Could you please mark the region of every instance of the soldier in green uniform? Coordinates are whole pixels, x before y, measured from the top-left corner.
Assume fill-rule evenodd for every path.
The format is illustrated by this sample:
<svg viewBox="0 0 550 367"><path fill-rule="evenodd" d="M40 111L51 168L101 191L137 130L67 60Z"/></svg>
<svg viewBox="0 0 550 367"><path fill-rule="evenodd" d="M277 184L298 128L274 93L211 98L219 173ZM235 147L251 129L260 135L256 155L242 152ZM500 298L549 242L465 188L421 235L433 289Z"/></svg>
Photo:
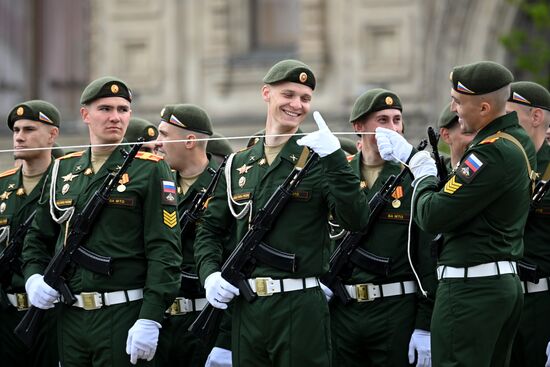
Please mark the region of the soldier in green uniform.
<svg viewBox="0 0 550 367"><path fill-rule="evenodd" d="M231 156L222 178L198 228L195 246L195 255L200 278L204 281L207 299L215 307L224 309L233 297L232 338L233 366L331 366L331 347L328 303L319 285L318 277L327 271L330 245L328 222L329 213L333 211L335 219L347 229L357 230L367 223L369 212L365 197L360 194L359 181L347 163L338 141L321 119L316 119L320 129L300 139L296 136L279 136L283 134L301 133L299 126L308 114L315 84L314 74L308 66L297 60L283 60L274 65L265 76L261 94L267 105L266 138L260 138L255 145ZM264 238L265 243L279 250L296 254L297 272L282 271L263 261L257 264L248 282L259 297L249 304L243 297L236 297L240 291L220 276L223 252L222 240L232 226L236 225L236 241L240 240L248 230L250 220L264 204L293 169L302 154L308 152L302 144L310 147L321 157L319 163L310 170L294 192L290 201L276 220L273 227ZM266 293L261 291L265 285Z"/></svg>
<svg viewBox="0 0 550 367"><path fill-rule="evenodd" d="M163 155L165 160L175 172L178 197L178 210L180 215L190 208L196 195L207 188L218 165L212 160L210 155L206 153L207 143L206 139L213 134L211 120L207 113L200 107L190 104L179 104L165 107L162 112L159 127L159 136L155 144L155 151ZM205 344L198 338L187 330L202 309L208 302L205 297L204 290L198 279L193 254L193 245L195 238L195 227L194 225L182 235L182 244L183 260L181 268L181 285L178 296L168 311L159 340L159 356L158 364L164 366L187 366L204 367L208 352ZM188 140L184 142L169 142L178 140Z"/></svg>
<svg viewBox="0 0 550 367"><path fill-rule="evenodd" d="M414 219L422 229L432 232L441 231L444 236L444 244L438 260L437 274L439 282L432 320L432 361L435 366L507 366L510 360L512 343L519 324L523 302L521 284L517 275L516 262L523 254L523 231L527 218L536 166L535 149L529 137L519 125L516 113L506 114L506 102L510 94L510 83L514 80L511 72L502 65L487 60L454 68L451 74L451 110L457 113L462 130L476 134L455 172L438 192L435 163L427 152L418 152L410 160L409 166L414 176L413 211ZM399 135L385 129L378 129L376 136L381 155L387 159L407 160L412 147L402 148L406 144Z"/></svg>
<svg viewBox="0 0 550 367"><path fill-rule="evenodd" d="M449 147L450 151L450 157L446 162L450 171L455 169L468 146L474 137L474 134L470 132L466 132L462 131L458 122L458 117L455 112L451 111L449 102L442 110L439 117L438 122L440 137Z"/></svg>
<svg viewBox="0 0 550 367"><path fill-rule="evenodd" d="M142 146L140 150L147 152L152 152L154 148L154 142L158 136L158 130L156 126L147 120L141 118L135 117L131 117L129 123L125 136L125 139L130 143L135 143L140 137L144 139L145 142Z"/></svg>
<svg viewBox="0 0 550 367"><path fill-rule="evenodd" d="M59 350L61 364L65 366L123 366L133 364L149 365L155 354L163 314L173 301L179 287L179 267L181 263L176 188L168 165L159 157L150 153L139 152L95 222L85 244L87 249L100 255L112 257L112 274L108 276L94 272L74 263L66 274L67 284L78 301L72 305L57 303ZM89 131L92 148L64 156L54 162L50 178L39 202L37 214L26 238L23 256L27 293L32 304L43 309L52 308L59 293L44 282L42 274L53 252L62 246L73 215L80 212L83 206L111 171L118 169L125 157L115 144L122 143L131 115L131 93L124 81L111 77L104 77L91 82L81 95L81 116Z"/></svg>
<svg viewBox="0 0 550 367"><path fill-rule="evenodd" d="M361 245L366 250L391 259L391 271L389 275L381 275L356 265L351 276L346 282L346 289L352 300L347 306L338 300L334 300L331 307L331 325L335 366L405 366L417 360L416 366L430 366L430 322L436 285L435 272L435 261L431 258L429 242L432 236L420 233L416 227L409 238L410 205L412 190L409 174L393 193L393 201L383 211ZM397 176L403 168L399 163L385 162L379 154L373 133L378 126L391 129L401 134L403 130L402 105L398 95L385 89L376 88L363 93L355 102L349 120L356 132L361 133L361 151L353 156L350 162L352 168L360 180L361 192L369 199L379 190L391 174ZM429 290L430 299L421 294L414 272L418 273L423 290ZM410 260L408 254L408 243L410 239Z"/></svg>
<svg viewBox="0 0 550 367"><path fill-rule="evenodd" d="M8 126L13 132L14 158L20 161L21 165L0 174L0 251L4 250L21 224L27 220L36 208L40 193L53 158L51 149L22 151L23 149L44 148L52 148L59 133L60 115L56 107L49 103L41 100L33 100L21 103L15 106L8 115L7 122ZM30 349L23 345L13 333L14 328L21 320L29 306L28 298L24 288L24 280L18 259L5 279L0 279L0 359L2 365L11 366L58 366L57 342L55 331L55 315L53 310L47 312L35 342Z"/></svg>
<svg viewBox="0 0 550 367"><path fill-rule="evenodd" d="M545 351L547 342L550 338L550 315L547 311L550 307L549 281L550 277L550 211L550 195L546 194L541 203L530 212L525 229L524 238L524 256L522 260L528 267L520 266L519 276L522 281L524 296L524 306L520 326L513 345L512 354L512 366L542 366L546 360ZM537 170L541 179L547 181L550 177L550 147L545 139L545 133L550 121L550 93L542 86L536 83L525 81L511 83L511 94L506 108L508 112L516 111L520 124L531 138L537 152Z"/></svg>

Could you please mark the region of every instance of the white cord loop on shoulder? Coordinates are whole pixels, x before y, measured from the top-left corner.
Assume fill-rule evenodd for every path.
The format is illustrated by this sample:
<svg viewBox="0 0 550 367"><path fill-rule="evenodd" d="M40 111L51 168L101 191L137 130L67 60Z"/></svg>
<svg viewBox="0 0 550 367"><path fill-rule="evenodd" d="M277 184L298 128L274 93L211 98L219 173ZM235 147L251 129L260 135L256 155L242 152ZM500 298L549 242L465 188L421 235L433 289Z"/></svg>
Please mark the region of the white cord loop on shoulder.
<svg viewBox="0 0 550 367"><path fill-rule="evenodd" d="M0 227L0 243L4 241L4 240L9 241L9 238L10 226L3 226L5 227Z"/></svg>
<svg viewBox="0 0 550 367"><path fill-rule="evenodd" d="M52 218L56 223L60 224L66 221L71 218L75 210L74 206L69 207L64 209L59 207L56 202L56 196L55 198L56 188L56 183L58 174L59 166L59 160L55 160L52 170L52 175L50 189L50 213ZM55 211L63 213L62 215L58 217Z"/></svg>
<svg viewBox="0 0 550 367"><path fill-rule="evenodd" d="M227 193L228 206L232 215L237 219L242 219L247 213L251 212L252 204L252 200L249 200L243 203L239 203L234 200L232 195L231 182L231 172L232 162L234 157L236 153L233 153L228 157L224 171L226 179ZM243 207L238 214L233 205L239 207Z"/></svg>

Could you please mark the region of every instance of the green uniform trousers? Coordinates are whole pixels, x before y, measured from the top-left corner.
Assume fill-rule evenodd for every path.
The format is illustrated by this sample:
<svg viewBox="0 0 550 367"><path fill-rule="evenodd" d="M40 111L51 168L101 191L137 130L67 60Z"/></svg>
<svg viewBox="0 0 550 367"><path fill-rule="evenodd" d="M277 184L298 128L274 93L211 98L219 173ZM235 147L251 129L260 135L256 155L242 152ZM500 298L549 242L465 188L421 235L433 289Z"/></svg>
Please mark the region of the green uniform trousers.
<svg viewBox="0 0 550 367"><path fill-rule="evenodd" d="M524 296L524 305L519 328L515 338L512 350L512 361L510 365L515 367L532 366L544 366L547 359L545 352L547 344L550 340L550 292L541 292L526 294Z"/></svg>
<svg viewBox="0 0 550 367"><path fill-rule="evenodd" d="M303 367L307 366L324 367L331 367L331 351L329 311L325 296L320 287L277 294L265 297L259 297L249 304L243 297L238 297L235 301L233 313L232 334L232 362L234 366L243 367L257 367L261 366L282 367Z"/></svg>
<svg viewBox="0 0 550 367"><path fill-rule="evenodd" d="M437 367L460 366L492 367L509 366L512 344L519 325L523 303L523 296L519 278L513 274L506 275L478 278L441 279L438 286L431 327L432 366Z"/></svg>
<svg viewBox="0 0 550 367"><path fill-rule="evenodd" d="M14 367L58 367L59 361L57 350L57 344L55 318L55 309L48 310L43 317L34 342L33 346L29 349L14 335L13 331L25 314L25 311L19 311L13 306L0 310L0 365Z"/></svg>
<svg viewBox="0 0 550 367"><path fill-rule="evenodd" d="M157 366L176 367L204 367L208 354L209 350L201 340L191 333L188 329L193 322L198 317L199 312L192 312L187 314L170 316L163 321L163 326L160 331L159 342L156 354Z"/></svg>
<svg viewBox="0 0 550 367"><path fill-rule="evenodd" d="M353 301L347 306L335 299L331 307L331 321L333 356L333 366L338 367L366 367L375 366L398 367L409 366L408 359L408 345L414 329L416 314L416 294L390 297L375 300L371 302L359 302Z"/></svg>
<svg viewBox="0 0 550 367"><path fill-rule="evenodd" d="M134 366L130 362L130 357L126 352L126 343L129 330L138 318L141 307L143 301L135 301L130 303L110 306L95 310L87 310L62 304L56 307L62 307L58 315L58 337L59 353L62 367L111 367ZM139 359L136 366L155 366L155 358L149 362Z"/></svg>

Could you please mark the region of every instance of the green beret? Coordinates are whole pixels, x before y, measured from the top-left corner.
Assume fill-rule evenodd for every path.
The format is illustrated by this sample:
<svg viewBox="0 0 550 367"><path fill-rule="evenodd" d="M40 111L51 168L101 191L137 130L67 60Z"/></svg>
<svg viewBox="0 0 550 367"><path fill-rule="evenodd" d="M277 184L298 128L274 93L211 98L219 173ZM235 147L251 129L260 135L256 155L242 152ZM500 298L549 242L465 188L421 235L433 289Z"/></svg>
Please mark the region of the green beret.
<svg viewBox="0 0 550 367"><path fill-rule="evenodd" d="M215 138L217 140L209 140L207 144L206 151L208 153L219 156L225 156L233 153L233 149L230 144L228 139L222 135L215 132L211 136L211 138Z"/></svg>
<svg viewBox="0 0 550 367"><path fill-rule="evenodd" d="M313 91L316 85L315 76L309 66L297 60L288 59L276 63L268 72L263 79L263 82L267 84L273 84L286 81L289 82L293 82L309 86Z"/></svg>
<svg viewBox="0 0 550 367"><path fill-rule="evenodd" d="M402 105L398 96L391 91L380 88L376 88L365 92L357 98L353 106L349 121L352 123L370 113L386 109L396 109L402 112Z"/></svg>
<svg viewBox="0 0 550 367"><path fill-rule="evenodd" d="M450 79L454 90L462 94L479 95L490 93L504 87L513 81L513 75L507 68L497 63L490 61L481 61L475 63L454 67L450 75Z"/></svg>
<svg viewBox="0 0 550 367"><path fill-rule="evenodd" d="M356 142L351 139L344 137L338 137L342 150L351 155L355 154L358 152Z"/></svg>
<svg viewBox="0 0 550 367"><path fill-rule="evenodd" d="M7 122L9 128L13 131L13 125L17 120L26 119L40 122L54 126L59 127L60 119L60 114L57 108L48 102L41 100L30 100L19 104L12 108L12 109L8 115Z"/></svg>
<svg viewBox="0 0 550 367"><path fill-rule="evenodd" d="M64 150L61 148L60 148L59 144L55 143L54 144L52 148L51 153L54 158L58 158L64 156L65 154Z"/></svg>
<svg viewBox="0 0 550 367"><path fill-rule="evenodd" d="M161 112L161 117L163 121L184 129L189 130L208 135L212 135L213 133L212 125L209 117L205 110L195 105L189 104L178 104L176 105L167 105Z"/></svg>
<svg viewBox="0 0 550 367"><path fill-rule="evenodd" d="M546 88L539 84L527 81L521 81L519 82L515 82L511 84L511 94L509 100L511 102L522 104L532 107L536 107L548 110L550 111L550 92Z"/></svg>
<svg viewBox="0 0 550 367"><path fill-rule="evenodd" d="M143 137L145 142L156 140L158 136L158 130L156 126L150 122L142 118L132 117L129 122L128 127L126 131L125 137L128 142L137 142L138 138Z"/></svg>
<svg viewBox="0 0 550 367"><path fill-rule="evenodd" d="M438 121L438 127L442 128L440 127L446 128L451 127L452 124L458 121L458 117L455 112L451 111L450 107L451 103L449 102L443 109L440 114Z"/></svg>
<svg viewBox="0 0 550 367"><path fill-rule="evenodd" d="M121 97L131 102L132 98L132 95L130 90L122 80L110 76L106 76L92 81L84 90L81 96L80 103L83 105L88 104L100 98L113 97Z"/></svg>

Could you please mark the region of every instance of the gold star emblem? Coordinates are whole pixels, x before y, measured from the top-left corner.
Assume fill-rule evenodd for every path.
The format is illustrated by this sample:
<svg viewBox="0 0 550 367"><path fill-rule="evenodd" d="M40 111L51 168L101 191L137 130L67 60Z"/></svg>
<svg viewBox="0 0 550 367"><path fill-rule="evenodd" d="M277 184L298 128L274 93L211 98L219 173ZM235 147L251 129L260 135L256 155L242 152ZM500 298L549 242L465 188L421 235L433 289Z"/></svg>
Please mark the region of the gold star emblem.
<svg viewBox="0 0 550 367"><path fill-rule="evenodd" d="M9 197L11 193L12 192L3 191L5 192L0 195L0 200L7 200Z"/></svg>
<svg viewBox="0 0 550 367"><path fill-rule="evenodd" d="M360 187L361 189L365 189L367 186L367 182L365 180L361 180L360 183Z"/></svg>
<svg viewBox="0 0 550 367"><path fill-rule="evenodd" d="M74 178L78 176L78 174L73 174L72 172L64 176L62 176L63 180L63 182L71 182Z"/></svg>
<svg viewBox="0 0 550 367"><path fill-rule="evenodd" d="M21 196L25 194L25 191L23 187L21 187L17 189L16 194L17 196Z"/></svg>
<svg viewBox="0 0 550 367"><path fill-rule="evenodd" d="M15 184L14 183L10 183L8 186L8 189L14 189L15 188Z"/></svg>
<svg viewBox="0 0 550 367"><path fill-rule="evenodd" d="M251 167L253 166L247 166L246 164L242 164L244 165L236 169L241 175L244 174L248 173L249 169L253 168Z"/></svg>
<svg viewBox="0 0 550 367"><path fill-rule="evenodd" d="M79 165L75 167L75 170L80 170L81 169L81 165Z"/></svg>
<svg viewBox="0 0 550 367"><path fill-rule="evenodd" d="M93 169L89 167L84 171L84 175L88 176L89 175L93 174Z"/></svg>
<svg viewBox="0 0 550 367"><path fill-rule="evenodd" d="M290 159L294 162L296 162L297 158L298 159L293 153L290 157Z"/></svg>

